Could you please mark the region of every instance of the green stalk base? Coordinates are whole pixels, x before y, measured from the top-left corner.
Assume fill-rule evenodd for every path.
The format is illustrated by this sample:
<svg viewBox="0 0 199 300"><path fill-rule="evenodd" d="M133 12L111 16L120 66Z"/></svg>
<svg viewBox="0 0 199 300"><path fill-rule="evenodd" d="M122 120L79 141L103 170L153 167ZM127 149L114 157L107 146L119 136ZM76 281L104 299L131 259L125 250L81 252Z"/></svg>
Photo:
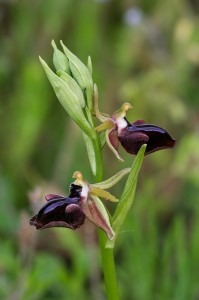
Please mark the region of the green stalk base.
<svg viewBox="0 0 199 300"><path fill-rule="evenodd" d="M101 254L103 272L106 291L107 300L119 300L119 293L116 275L115 265L114 258L114 248L105 248L106 243L107 239L106 235L100 228L98 231L98 235L100 244Z"/></svg>

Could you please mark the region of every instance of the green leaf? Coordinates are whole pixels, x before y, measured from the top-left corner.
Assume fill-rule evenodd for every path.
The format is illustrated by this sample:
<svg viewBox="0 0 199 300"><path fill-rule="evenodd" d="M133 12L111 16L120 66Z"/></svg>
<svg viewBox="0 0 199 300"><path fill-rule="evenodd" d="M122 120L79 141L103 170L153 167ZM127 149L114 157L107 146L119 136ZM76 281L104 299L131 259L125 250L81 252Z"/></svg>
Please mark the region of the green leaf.
<svg viewBox="0 0 199 300"><path fill-rule="evenodd" d="M138 176L143 160L146 147L146 145L143 145L140 149L133 163L132 168L127 180L121 199L113 216L112 228L115 233L115 235L114 239L110 241L108 240L106 244L106 248L114 248L115 241L119 232L128 212L131 207L133 202L136 189L137 182Z"/></svg>

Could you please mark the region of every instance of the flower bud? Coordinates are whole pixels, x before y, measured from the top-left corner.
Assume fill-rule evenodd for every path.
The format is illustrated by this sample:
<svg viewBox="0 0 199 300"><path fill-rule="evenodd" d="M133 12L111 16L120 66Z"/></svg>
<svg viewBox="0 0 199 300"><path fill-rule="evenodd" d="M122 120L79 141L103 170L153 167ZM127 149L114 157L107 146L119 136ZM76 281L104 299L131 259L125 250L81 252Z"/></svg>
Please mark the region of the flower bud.
<svg viewBox="0 0 199 300"><path fill-rule="evenodd" d="M87 62L87 67L92 77L92 72L93 68L92 67L92 61L90 56L89 55Z"/></svg>
<svg viewBox="0 0 199 300"><path fill-rule="evenodd" d="M65 54L62 53L57 47L53 39L51 43L54 49L53 58L53 63L55 67L56 71L61 70L67 73L70 73L69 62Z"/></svg>
<svg viewBox="0 0 199 300"><path fill-rule="evenodd" d="M80 86L82 90L86 90L87 101L87 105L90 111L93 107L93 81L90 73L88 68L62 43L64 42L60 41L61 44L63 48L65 54L69 60L69 64L71 72L73 76Z"/></svg>
<svg viewBox="0 0 199 300"><path fill-rule="evenodd" d="M65 72L61 70L59 70L58 72L57 70L57 75L62 79L67 82L67 83L72 91L77 97L78 98L82 108L86 107L85 106L85 101L83 93L80 87L76 81L68 74Z"/></svg>
<svg viewBox="0 0 199 300"><path fill-rule="evenodd" d="M78 97L71 88L70 84L65 80L64 80L55 74L48 66L44 60L40 58L40 61L53 88L57 97L64 108L68 113L69 115L84 132L92 139L94 138L95 133L91 126L84 115L81 105L82 105L82 101ZM64 78L66 79L66 73Z"/></svg>

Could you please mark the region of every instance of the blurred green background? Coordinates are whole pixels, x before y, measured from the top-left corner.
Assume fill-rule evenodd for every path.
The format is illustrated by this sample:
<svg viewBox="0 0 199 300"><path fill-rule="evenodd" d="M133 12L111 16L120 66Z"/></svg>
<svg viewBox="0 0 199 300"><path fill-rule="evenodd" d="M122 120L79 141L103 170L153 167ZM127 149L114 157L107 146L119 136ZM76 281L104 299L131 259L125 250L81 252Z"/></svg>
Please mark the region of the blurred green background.
<svg viewBox="0 0 199 300"><path fill-rule="evenodd" d="M1 121L0 132L1 145L0 150L0 300L105 299L96 229L92 224L88 223L76 232L65 229L50 229L39 233L28 224L36 205L41 206L38 199L49 192L67 194L72 174L76 170L82 171L86 178L93 181L80 130L68 117L56 98L37 59L40 54L52 67L52 49L50 43L53 38L58 43L60 39L82 60L86 63L88 55L92 57L95 81L99 88L101 112L112 113L125 101L132 102L133 110L128 113L128 119L132 122L137 119L143 119L167 129L178 141L175 149L158 152L145 158L140 177L134 204L116 244L115 252L121 299L149 300L172 299L178 300L199 299L199 95L199 2L195 0L150 0L133 1L49 0L0 0L0 117ZM131 165L134 158L120 149L125 160L124 164L119 163L106 146L103 152L105 170L104 179L125 167ZM124 181L110 191L120 197L124 185ZM114 210L114 205L110 205L110 210Z"/></svg>

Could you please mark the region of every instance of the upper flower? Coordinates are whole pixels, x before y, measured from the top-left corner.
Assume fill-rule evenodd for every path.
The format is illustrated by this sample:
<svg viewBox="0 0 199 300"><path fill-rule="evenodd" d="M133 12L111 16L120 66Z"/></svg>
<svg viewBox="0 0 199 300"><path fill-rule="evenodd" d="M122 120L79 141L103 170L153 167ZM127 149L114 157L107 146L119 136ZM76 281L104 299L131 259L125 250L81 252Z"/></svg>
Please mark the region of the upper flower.
<svg viewBox="0 0 199 300"><path fill-rule="evenodd" d="M150 124L146 124L143 120L138 120L130 124L126 118L126 113L132 106L128 103L124 103L121 108L117 111L111 116L105 115L100 113L98 107L98 100L97 91L95 88L94 103L96 117L103 123L95 128L99 132L105 130L106 134L106 139L107 143L110 148L114 153L119 160L124 161L121 157L118 152L119 142L128 153L136 155L143 144L147 144L145 155L149 154L156 151L163 149L172 148L175 144L175 140L171 137L167 131L160 127L155 125Z"/></svg>
<svg viewBox="0 0 199 300"><path fill-rule="evenodd" d="M121 144L125 149L128 152L132 154L137 154L140 148L143 144L147 144L145 155L146 155L159 150L168 148L172 148L175 144L175 140L171 137L167 131L160 127L155 125L150 124L146 124L144 121L140 120L135 121L131 125L126 119L127 123L127 126L121 130L120 134L118 136L119 140Z"/></svg>

